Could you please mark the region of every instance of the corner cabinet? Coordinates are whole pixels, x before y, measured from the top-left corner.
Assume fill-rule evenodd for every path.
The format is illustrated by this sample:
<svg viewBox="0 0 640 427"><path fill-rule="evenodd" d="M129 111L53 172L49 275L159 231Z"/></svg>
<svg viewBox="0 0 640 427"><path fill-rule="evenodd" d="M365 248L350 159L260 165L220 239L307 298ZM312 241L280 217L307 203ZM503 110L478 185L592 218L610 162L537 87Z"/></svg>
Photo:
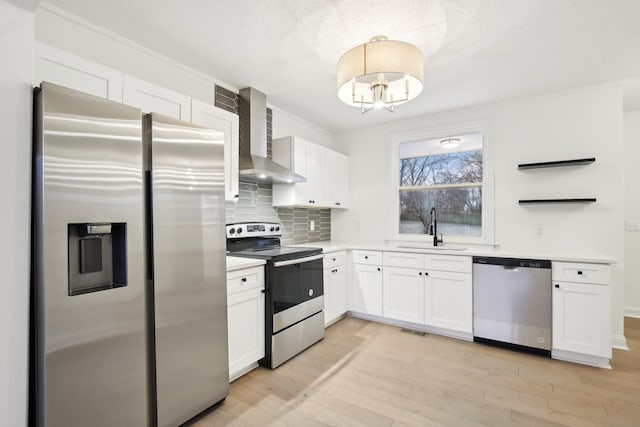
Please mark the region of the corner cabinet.
<svg viewBox="0 0 640 427"><path fill-rule="evenodd" d="M348 299L347 288L347 278L345 265L346 261L346 251L341 251L325 254L324 263L324 297L325 305L324 309L325 323L325 327L330 325L340 319L347 311L347 303Z"/></svg>
<svg viewBox="0 0 640 427"><path fill-rule="evenodd" d="M610 267L607 265L579 263L555 262L552 265L552 279L553 284L552 293L553 314L552 329L553 340L552 345L552 357L558 359L601 367L609 367L609 360L612 356Z"/></svg>
<svg viewBox="0 0 640 427"><path fill-rule="evenodd" d="M191 122L203 126L221 133L220 137L224 139L225 173L225 201L236 201L239 197L239 116L232 113L198 100L192 98L191 103Z"/></svg>
<svg viewBox="0 0 640 427"><path fill-rule="evenodd" d="M229 376L231 382L257 366L257 361L263 358L265 353L265 297L264 266L227 272L227 289L228 335L229 357Z"/></svg>
<svg viewBox="0 0 640 427"><path fill-rule="evenodd" d="M283 138L274 139L272 145L272 157L274 161L292 170L296 173L307 178L307 182L291 184L274 184L273 189L273 206L281 207L288 206L298 206L312 208L333 208L344 209L348 207L348 157L340 153L298 137L291 136Z"/></svg>

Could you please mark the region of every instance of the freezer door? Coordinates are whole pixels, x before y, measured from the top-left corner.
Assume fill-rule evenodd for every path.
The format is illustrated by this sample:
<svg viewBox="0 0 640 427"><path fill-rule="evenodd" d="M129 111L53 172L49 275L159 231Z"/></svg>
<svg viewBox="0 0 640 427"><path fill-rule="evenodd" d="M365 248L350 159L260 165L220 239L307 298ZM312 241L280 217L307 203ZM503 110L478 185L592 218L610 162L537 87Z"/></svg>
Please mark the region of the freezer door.
<svg viewBox="0 0 640 427"><path fill-rule="evenodd" d="M145 366L145 334L143 210L142 128L140 110L43 82L35 97L33 201L34 213L34 276L35 316L33 349L36 363L35 424L39 426L147 426L147 399Z"/></svg>
<svg viewBox="0 0 640 427"><path fill-rule="evenodd" d="M154 290L158 426L175 426L181 424L227 396L229 387L228 366L226 281L226 256L224 192L224 138L222 133L198 127L163 116L153 114L145 117L146 134L150 145L152 230L153 240L153 282Z"/></svg>

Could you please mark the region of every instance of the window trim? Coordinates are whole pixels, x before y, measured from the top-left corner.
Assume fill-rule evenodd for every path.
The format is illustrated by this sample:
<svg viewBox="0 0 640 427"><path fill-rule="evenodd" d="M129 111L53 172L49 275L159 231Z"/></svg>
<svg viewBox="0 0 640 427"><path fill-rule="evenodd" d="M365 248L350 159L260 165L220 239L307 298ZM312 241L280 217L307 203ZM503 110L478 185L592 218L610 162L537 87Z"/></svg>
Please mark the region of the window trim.
<svg viewBox="0 0 640 427"><path fill-rule="evenodd" d="M430 242L433 238L427 235L399 234L400 203L399 205L400 182L398 178L399 174L399 148L402 143L445 138L454 135L480 133L483 137L482 153L483 157L483 181L481 185L483 206L482 213L482 233L480 237L455 236L444 236L444 242L469 244L488 245L495 245L494 226L494 212L495 208L492 160L490 154L489 132L484 122L477 122L464 125L425 129L409 134L398 134L391 137L390 151L391 171L391 192L389 198L391 202L390 217L389 240L396 241ZM447 184L446 188L477 186L477 183L463 183L461 184ZM436 189L438 185L433 186L423 186L429 189ZM416 190L420 187L410 187Z"/></svg>

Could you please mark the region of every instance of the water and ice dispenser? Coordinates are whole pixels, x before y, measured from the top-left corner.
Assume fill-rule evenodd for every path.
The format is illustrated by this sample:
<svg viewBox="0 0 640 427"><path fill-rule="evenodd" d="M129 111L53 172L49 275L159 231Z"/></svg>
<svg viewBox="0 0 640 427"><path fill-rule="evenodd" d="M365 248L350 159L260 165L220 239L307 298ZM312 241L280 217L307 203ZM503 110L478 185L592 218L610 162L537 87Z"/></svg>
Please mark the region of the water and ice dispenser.
<svg viewBox="0 0 640 427"><path fill-rule="evenodd" d="M82 223L78 224L68 224L68 296L73 296L120 287L127 286L126 223Z"/></svg>

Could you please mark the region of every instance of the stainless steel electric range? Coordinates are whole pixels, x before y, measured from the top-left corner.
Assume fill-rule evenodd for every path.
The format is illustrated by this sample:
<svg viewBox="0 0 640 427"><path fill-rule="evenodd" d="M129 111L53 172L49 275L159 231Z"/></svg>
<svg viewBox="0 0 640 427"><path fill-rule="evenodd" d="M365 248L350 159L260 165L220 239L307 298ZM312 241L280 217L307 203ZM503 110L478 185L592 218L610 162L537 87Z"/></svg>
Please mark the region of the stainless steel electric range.
<svg viewBox="0 0 640 427"><path fill-rule="evenodd" d="M280 245L281 227L276 223L251 223L232 223L226 226L227 246L228 255L266 260L265 273L265 356L259 363L264 366L275 368L318 341L324 337L324 313L323 256L321 248L310 248L288 247Z"/></svg>

